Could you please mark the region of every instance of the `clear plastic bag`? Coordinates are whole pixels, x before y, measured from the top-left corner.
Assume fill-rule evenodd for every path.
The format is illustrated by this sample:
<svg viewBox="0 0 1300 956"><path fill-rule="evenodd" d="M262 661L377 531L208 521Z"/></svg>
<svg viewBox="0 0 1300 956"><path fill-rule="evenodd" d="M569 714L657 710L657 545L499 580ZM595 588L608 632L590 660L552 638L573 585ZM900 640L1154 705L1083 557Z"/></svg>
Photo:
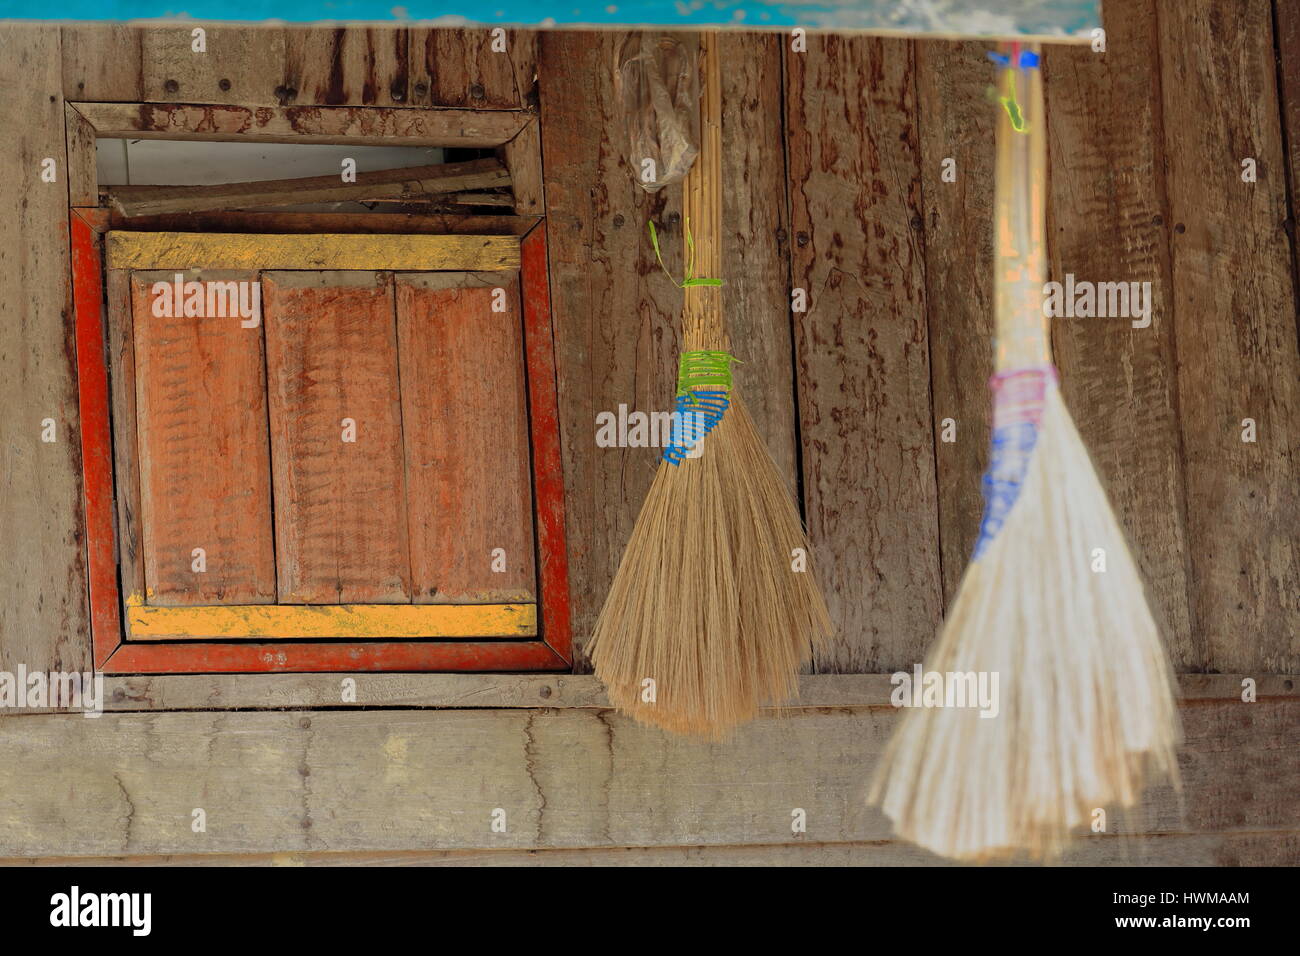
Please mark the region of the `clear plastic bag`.
<svg viewBox="0 0 1300 956"><path fill-rule="evenodd" d="M698 109L699 90L697 49L672 36L650 32L637 32L630 35L618 48L615 76L616 93L622 107L627 159L637 183L652 194L667 185L681 181L694 161L699 149Z"/></svg>

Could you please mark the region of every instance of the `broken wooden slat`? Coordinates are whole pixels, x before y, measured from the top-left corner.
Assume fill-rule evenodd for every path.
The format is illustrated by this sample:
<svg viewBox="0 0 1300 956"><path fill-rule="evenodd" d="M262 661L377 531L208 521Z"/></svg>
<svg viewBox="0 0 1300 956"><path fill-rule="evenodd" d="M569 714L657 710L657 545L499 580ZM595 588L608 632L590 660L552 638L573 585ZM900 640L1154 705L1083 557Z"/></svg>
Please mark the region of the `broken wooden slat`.
<svg viewBox="0 0 1300 956"><path fill-rule="evenodd" d="M787 99L793 243L791 283L807 292L807 311L794 314L807 524L837 635L815 661L817 671L854 672L906 668L922 658L941 619L942 589L936 543L938 511L935 478L923 249L918 229L920 181L912 46L897 39L810 37L808 54L788 54L789 82ZM819 131L836 130L828 140Z"/></svg>
<svg viewBox="0 0 1300 956"><path fill-rule="evenodd" d="M413 200L445 194L509 186L510 176L502 162L491 157L472 161L357 173L354 182L342 181L338 174L298 178L193 186L112 186L107 191L108 200L127 217L179 213L396 197Z"/></svg>
<svg viewBox="0 0 1300 956"><path fill-rule="evenodd" d="M397 108L368 108L351 106L296 108L154 103L77 103L72 105L93 124L99 138L193 139L199 141L312 143L487 148L502 145L512 139L532 117L528 113L510 111L440 110L413 110Z"/></svg>
<svg viewBox="0 0 1300 956"><path fill-rule="evenodd" d="M523 236L537 224L539 217L484 214L349 213L313 212L237 212L215 211L199 213L140 217L128 220L119 213L101 210L106 216L106 228L140 231L183 231L237 233L317 234L321 233L398 234L453 234Z"/></svg>
<svg viewBox="0 0 1300 956"><path fill-rule="evenodd" d="M126 615L129 636L132 641L186 640L367 639L390 639L512 637L536 635L536 605L524 604L436 605L379 604L217 606L182 608L127 604Z"/></svg>
<svg viewBox="0 0 1300 956"><path fill-rule="evenodd" d="M173 300L168 308L161 284L175 288L173 273L137 273L131 277L143 552L147 600L160 605L253 604L275 600L275 568L271 530L270 465L267 436L262 326L246 328L239 314L186 316ZM256 274L207 271L186 274L187 282L253 282Z"/></svg>
<svg viewBox="0 0 1300 956"><path fill-rule="evenodd" d="M428 273L397 276L397 312L413 594L415 602L533 601L536 590L526 389L518 278L499 274Z"/></svg>
<svg viewBox="0 0 1300 956"><path fill-rule="evenodd" d="M520 265L518 237L408 234L392 235L356 235L334 234L287 235L112 231L107 233L107 264L109 268L152 269L188 269L200 264L207 268L289 270L413 270L516 271Z"/></svg>
<svg viewBox="0 0 1300 956"><path fill-rule="evenodd" d="M410 566L407 537L397 350L391 282L388 274L369 272L263 273L279 600L283 603L315 604L407 602L410 598Z"/></svg>

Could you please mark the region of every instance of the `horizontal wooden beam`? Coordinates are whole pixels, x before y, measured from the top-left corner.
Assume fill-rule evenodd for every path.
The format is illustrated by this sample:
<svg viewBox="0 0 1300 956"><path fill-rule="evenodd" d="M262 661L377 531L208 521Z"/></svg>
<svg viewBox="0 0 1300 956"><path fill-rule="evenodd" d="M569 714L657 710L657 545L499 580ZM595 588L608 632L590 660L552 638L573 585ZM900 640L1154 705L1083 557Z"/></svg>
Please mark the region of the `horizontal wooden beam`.
<svg viewBox="0 0 1300 956"><path fill-rule="evenodd" d="M217 211L127 218L117 211L103 208L76 208L75 212L90 223L97 233L119 228L137 231L296 234L315 233L509 235L523 237L541 220L536 216L490 215L438 213L331 212Z"/></svg>
<svg viewBox="0 0 1300 956"><path fill-rule="evenodd" d="M72 107L89 122L97 138L166 139L237 142L256 141L264 142L488 148L506 144L532 119L532 113L500 110L426 109L309 106L297 107L252 107L215 105L122 103L72 103Z"/></svg>
<svg viewBox="0 0 1300 956"><path fill-rule="evenodd" d="M894 842L887 819L864 804L864 791L898 716L889 709L817 709L759 718L722 744L677 738L605 710L531 709L516 710L402 710L113 714L86 720L80 713L0 717L0 856L97 856L158 854L566 849L588 847L726 846ZM1119 834L1292 833L1300 816L1300 706L1286 700L1253 703L1217 701L1183 706L1182 794L1163 784L1148 791L1140 808L1107 810L1106 833L1080 836L1080 847L1108 847L1107 859L1121 863L1127 842ZM798 807L806 813L807 833L791 833L791 812ZM206 832L194 833L190 825L195 807L205 810ZM505 832L493 832L492 821L504 811ZM1296 863L1294 841L1285 856Z"/></svg>
<svg viewBox="0 0 1300 956"><path fill-rule="evenodd" d="M442 195L510 186L511 178L503 163L493 157L470 161L356 173L355 181L343 181L338 174L307 177L193 186L155 185L110 186L106 192L110 202L127 217L316 203L393 198L411 201ZM504 205L512 205L509 197L495 197L504 199Z"/></svg>
<svg viewBox="0 0 1300 956"><path fill-rule="evenodd" d="M517 271L520 265L520 242L515 236L425 235L421 234L369 235L321 234L309 235L280 235L224 233L138 232L114 230L107 233L107 267L139 270L194 269L433 271Z"/></svg>
<svg viewBox="0 0 1300 956"><path fill-rule="evenodd" d="M270 605L163 607L128 603L125 611L130 641L314 639L344 638L369 640L390 639L508 637L535 636L537 632L536 606L532 604L439 605L384 604L315 606L301 605Z"/></svg>
<svg viewBox="0 0 1300 956"><path fill-rule="evenodd" d="M592 675L550 674L391 673L367 675L358 685L357 707L453 708L552 708L601 709L610 707L602 683ZM287 673L283 674L198 674L106 677L106 709L122 711L315 708L338 705L338 674ZM802 675L796 700L774 711L808 708L890 708L891 676L884 674L851 674L843 675ZM1243 677L1236 675L1182 675L1179 679L1179 697L1185 704L1241 700ZM1254 680L1258 698L1300 700L1300 678L1264 674Z"/></svg>

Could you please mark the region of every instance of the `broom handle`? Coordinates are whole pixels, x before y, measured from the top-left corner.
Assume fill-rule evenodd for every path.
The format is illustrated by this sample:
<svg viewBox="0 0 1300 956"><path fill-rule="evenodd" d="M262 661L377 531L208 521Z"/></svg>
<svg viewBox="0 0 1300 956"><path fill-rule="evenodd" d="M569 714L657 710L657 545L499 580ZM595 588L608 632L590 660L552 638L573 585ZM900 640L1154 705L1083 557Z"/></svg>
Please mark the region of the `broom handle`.
<svg viewBox="0 0 1300 956"><path fill-rule="evenodd" d="M694 274L699 277L721 278L722 242L722 90L717 31L705 31L700 35L701 85L700 112L700 146L696 160L685 176L683 186L685 219L695 243ZM684 350L717 349L727 351L729 344L722 313L722 288L714 286L689 286L684 291L683 328Z"/></svg>
<svg viewBox="0 0 1300 956"><path fill-rule="evenodd" d="M1051 363L1049 332L1043 308L1043 286L1046 280L1046 132L1041 71L1037 65L1023 66L1020 61L1022 50L1037 58L1038 45L1001 44L998 52L1011 58L999 74L995 203L996 214L995 261L996 369L998 373ZM1018 130L1012 116L1018 113L1021 122Z"/></svg>

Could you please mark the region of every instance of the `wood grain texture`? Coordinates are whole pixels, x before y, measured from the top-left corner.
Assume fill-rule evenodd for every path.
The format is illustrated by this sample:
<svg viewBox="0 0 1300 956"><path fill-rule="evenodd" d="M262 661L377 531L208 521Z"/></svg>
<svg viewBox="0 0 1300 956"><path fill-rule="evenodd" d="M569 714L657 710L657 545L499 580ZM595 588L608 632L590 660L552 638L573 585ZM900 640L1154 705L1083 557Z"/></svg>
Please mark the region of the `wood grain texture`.
<svg viewBox="0 0 1300 956"><path fill-rule="evenodd" d="M180 232L152 233L114 230L107 234L106 257L108 268L143 269L187 269L197 262L224 269L319 270L372 270L517 270L520 262L518 238L511 236L477 236L406 234L396 235L355 235L341 234L273 235Z"/></svg>
<svg viewBox="0 0 1300 956"><path fill-rule="evenodd" d="M142 54L141 83L144 101L159 103L238 103L248 105L281 105L276 90L281 87L281 66L286 63L286 31L273 26L230 26L207 23L175 23L141 28L140 41ZM205 30L206 52L195 52L192 32L197 26Z"/></svg>
<svg viewBox="0 0 1300 956"><path fill-rule="evenodd" d="M416 850L332 852L328 851L249 854L178 854L163 856L62 857L0 858L0 867L95 866L130 867L156 866L393 867L805 867L882 867L954 865L910 844L888 841L861 843L824 843L811 841L733 846L597 847L548 850ZM1126 835L1120 838L1088 837L1061 859L1061 866L1220 866L1282 866L1300 859L1300 830L1257 833Z"/></svg>
<svg viewBox="0 0 1300 956"><path fill-rule="evenodd" d="M485 148L503 145L519 132L529 119L528 114L502 111L438 110L414 110L342 106L254 107L243 105L219 105L152 103L101 103L78 102L75 107L92 123L101 138L192 139L199 141L234 142L264 141L270 142Z"/></svg>
<svg viewBox="0 0 1300 956"><path fill-rule="evenodd" d="M309 28L292 27L284 30L284 55L282 81L272 94L279 105L307 104L369 106L404 106L409 101L409 29L385 27L338 26Z"/></svg>
<svg viewBox="0 0 1300 956"><path fill-rule="evenodd" d="M610 67L618 37L611 33L544 32L539 38L539 66L551 289L566 494L565 511L572 586L576 668L590 669L581 648L592 629L659 460L659 450L646 448L600 448L595 445L596 417L602 411L617 413L620 404L645 412L670 410L675 389L682 294L659 269L647 238L646 221L656 221L667 265L681 275L681 193L674 187L650 196L636 185L633 172L626 164Z"/></svg>
<svg viewBox="0 0 1300 956"><path fill-rule="evenodd" d="M987 383L993 372L994 307L993 302L993 255L994 131L996 116L985 95L993 74L985 43L936 41L916 44L917 94L919 108L927 302L935 457L939 516L938 538L946 604L952 600L977 541L983 506L979 480L987 463L992 397ZM955 182L944 182L944 162L955 161ZM943 440L950 418L954 441Z"/></svg>
<svg viewBox="0 0 1300 956"><path fill-rule="evenodd" d="M1300 660L1300 497L1296 493L1297 451L1300 447L1300 374L1292 252L1284 226L1288 213L1269 3L1257 0L1227 6L1197 0L1161 7L1159 17L1163 137L1168 179L1174 325L1178 363L1178 401L1184 453L1193 619L1205 644L1205 665L1220 670L1288 670ZM1256 159L1258 182L1242 182L1242 160ZM1243 442L1243 419L1256 422L1257 442Z"/></svg>
<svg viewBox="0 0 1300 956"><path fill-rule="evenodd" d="M1168 247L1155 4L1150 0L1111 0L1104 10L1108 51L1102 55L1084 47L1046 48L1043 68L1050 157L1048 216L1051 279L1064 282L1067 273L1087 282L1151 283L1150 327L1134 329L1132 317L1054 319L1050 333L1063 393L1144 576L1156 619L1162 623L1174 667L1198 671L1210 665L1203 634L1192 632L1189 595L1190 570L1177 391L1172 288Z"/></svg>
<svg viewBox="0 0 1300 956"><path fill-rule="evenodd" d="M268 448L265 362L262 328L243 328L239 316L155 316L154 282L173 284L175 274L142 272L131 277L142 547L147 600L163 606L272 603L275 598L275 560L271 524L270 456ZM257 281L255 272L196 271L185 274L186 281ZM194 548L203 549L206 571L194 571Z"/></svg>
<svg viewBox="0 0 1300 956"><path fill-rule="evenodd" d="M743 728L727 746L675 739L605 710L476 710L106 714L94 722L77 715L31 715L0 720L0 748L12 756L2 773L0 851L4 856L160 854L612 847L791 845L791 809L806 809L810 843L860 843L891 840L886 820L862 804L863 789L897 716L892 711L837 709L762 718ZM1109 815L1110 834L1083 840L1083 846L1131 832L1176 835L1293 833L1300 804L1293 782L1300 771L1300 756L1290 744L1300 727L1300 706L1295 701L1199 704L1182 708L1189 740L1180 760L1185 789L1182 800L1169 788L1155 788L1140 809ZM194 806L207 810L207 833L194 834L187 824ZM506 833L490 831L495 808L506 810Z"/></svg>
<svg viewBox="0 0 1300 956"><path fill-rule="evenodd" d="M122 270L106 270L106 330L113 447L113 472L120 588L124 595L144 595L146 588L141 520L140 461L139 452L131 274Z"/></svg>
<svg viewBox="0 0 1300 956"><path fill-rule="evenodd" d="M79 207L92 207L98 205L97 165L96 140L94 130L90 123L72 107L65 105L67 160L67 174L69 205Z"/></svg>
<svg viewBox="0 0 1300 956"><path fill-rule="evenodd" d="M793 232L791 285L808 291L808 312L795 314L804 489L811 543L816 550L836 635L814 663L818 671L871 671L904 667L921 658L941 618L942 583L937 546L938 521L920 209L920 176L912 47L902 40L820 37L810 40L807 54L788 53L787 121Z"/></svg>
<svg viewBox="0 0 1300 956"><path fill-rule="evenodd" d="M534 601L537 594L526 385L518 278L488 273L427 273L396 276L396 297L412 590L416 603L482 603ZM498 295L505 311L493 311Z"/></svg>
<svg viewBox="0 0 1300 956"><path fill-rule="evenodd" d="M537 217L532 216L393 213L350 213L232 212L214 211L198 213L136 217L129 220L114 211L103 210L106 228L169 232L191 230L202 232L232 233L238 232L290 234L309 233L341 233L396 234L411 233L505 235L522 236L537 224Z"/></svg>
<svg viewBox="0 0 1300 956"><path fill-rule="evenodd" d="M610 706L602 683L592 675L546 674L374 674L357 677L356 707L421 708L573 708L606 709ZM247 710L315 709L341 706L339 680L331 674L281 674L105 676L105 709L116 711ZM787 706L765 710L784 713L803 708L888 708L894 683L888 674L801 675L796 699ZM1182 702L1240 701L1244 678L1240 675L1189 674L1178 677L1178 696ZM1300 687L1294 675L1269 675L1255 680L1259 700L1300 700Z"/></svg>
<svg viewBox="0 0 1300 956"><path fill-rule="evenodd" d="M528 216L543 215L545 211L540 124L535 115L513 139L498 150L508 170L513 194L513 210L517 216Z"/></svg>
<svg viewBox="0 0 1300 956"><path fill-rule="evenodd" d="M536 104L538 34L533 31L504 29L498 44L504 43L504 50L494 49L494 30L487 28L415 28L410 31L410 54L412 105L458 107L481 110L519 110Z"/></svg>
<svg viewBox="0 0 1300 956"><path fill-rule="evenodd" d="M63 91L65 99L73 101L139 101L143 99L142 76L142 30L124 23L71 23L60 28L62 41Z"/></svg>
<svg viewBox="0 0 1300 956"><path fill-rule="evenodd" d="M279 601L284 604L405 603L411 598L398 360L391 276L383 272L265 272L263 279ZM355 441L344 441L345 418L355 425Z"/></svg>
<svg viewBox="0 0 1300 956"><path fill-rule="evenodd" d="M81 500L78 402L74 374L74 333L69 277L69 245L59 28L8 24L0 32L0 119L8 132L0 143L0 163L9 173L0 189L0 372L0 468L5 493L0 504L0 540L8 545L0 570L0 658L11 664L24 663L29 669L82 670L90 663L83 508ZM42 160L53 158L59 178L53 184L40 181ZM56 442L41 441L46 418L54 420Z"/></svg>

